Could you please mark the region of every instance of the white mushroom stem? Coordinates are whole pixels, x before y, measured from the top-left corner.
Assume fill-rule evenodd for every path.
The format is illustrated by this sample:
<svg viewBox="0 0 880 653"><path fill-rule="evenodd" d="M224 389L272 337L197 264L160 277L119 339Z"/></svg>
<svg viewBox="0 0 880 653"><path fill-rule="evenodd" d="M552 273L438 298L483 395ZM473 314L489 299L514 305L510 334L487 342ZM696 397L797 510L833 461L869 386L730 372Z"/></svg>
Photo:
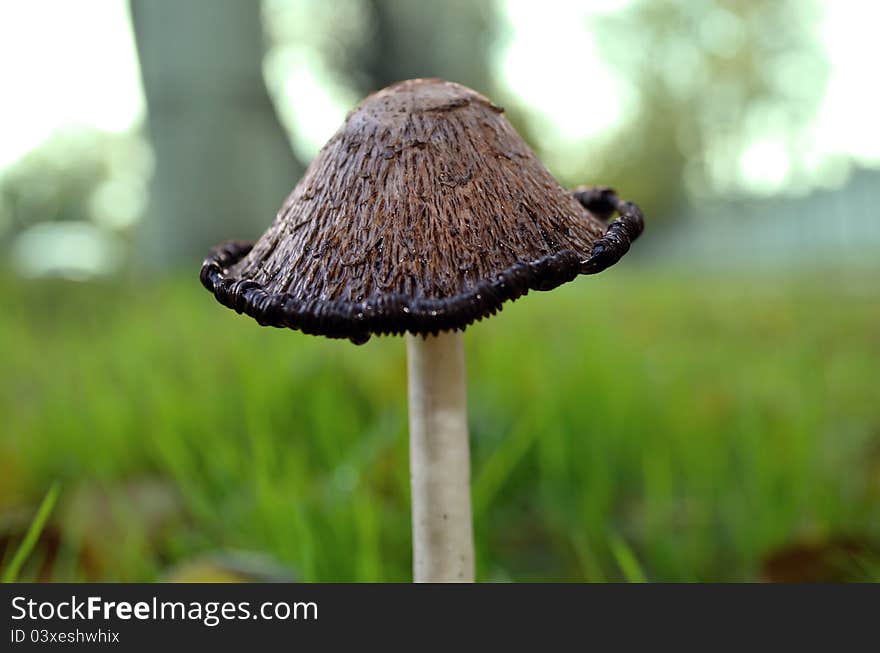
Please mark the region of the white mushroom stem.
<svg viewBox="0 0 880 653"><path fill-rule="evenodd" d="M409 393L410 456L413 541L414 582L474 582L474 558L471 502L469 441L467 423L465 358L462 332L447 332L435 337L407 336Z"/></svg>

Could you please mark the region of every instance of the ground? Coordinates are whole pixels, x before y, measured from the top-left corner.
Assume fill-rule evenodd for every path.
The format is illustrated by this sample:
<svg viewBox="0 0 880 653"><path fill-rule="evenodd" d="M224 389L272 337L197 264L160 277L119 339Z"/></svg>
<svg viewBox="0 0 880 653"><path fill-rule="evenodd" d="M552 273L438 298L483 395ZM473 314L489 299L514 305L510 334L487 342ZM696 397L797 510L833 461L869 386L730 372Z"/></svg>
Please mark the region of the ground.
<svg viewBox="0 0 880 653"><path fill-rule="evenodd" d="M474 511L479 577L483 580L745 580L790 577L880 578L874 547L880 537L880 301L871 276L860 270L809 275L692 273L621 266L595 278L583 278L551 293L533 293L467 332ZM201 556L231 551L254 551L302 580L408 580L410 572L404 342L388 337L361 346L262 327L217 305L190 274L148 282L6 282L0 324L0 512L0 559L7 563L35 507L55 479L61 487L59 503L21 578L143 580L167 578Z"/></svg>

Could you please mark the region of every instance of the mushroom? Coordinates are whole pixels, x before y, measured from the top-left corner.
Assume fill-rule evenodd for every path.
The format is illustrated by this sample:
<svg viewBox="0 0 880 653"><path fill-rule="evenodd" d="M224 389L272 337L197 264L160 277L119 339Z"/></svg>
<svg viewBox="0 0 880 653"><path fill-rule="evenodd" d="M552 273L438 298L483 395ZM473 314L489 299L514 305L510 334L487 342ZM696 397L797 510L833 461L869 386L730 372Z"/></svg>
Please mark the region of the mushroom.
<svg viewBox="0 0 880 653"><path fill-rule="evenodd" d="M474 578L469 448L466 411L464 329L532 290L550 290L583 274L595 274L619 261L644 228L641 210L604 187L564 191L502 114L504 110L470 88L438 79L415 79L394 84L365 98L323 148L285 202L272 225L256 243L233 241L214 248L202 266L201 281L220 303L261 323L363 344L372 335L407 334L414 581L419 582L471 582Z"/></svg>

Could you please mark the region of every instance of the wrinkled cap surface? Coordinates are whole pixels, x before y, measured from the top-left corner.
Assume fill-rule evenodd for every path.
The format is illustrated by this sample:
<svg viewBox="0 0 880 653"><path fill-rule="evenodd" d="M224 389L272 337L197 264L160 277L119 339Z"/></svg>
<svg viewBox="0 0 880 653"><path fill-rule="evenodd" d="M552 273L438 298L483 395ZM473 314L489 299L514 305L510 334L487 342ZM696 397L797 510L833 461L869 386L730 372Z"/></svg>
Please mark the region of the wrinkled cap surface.
<svg viewBox="0 0 880 653"><path fill-rule="evenodd" d="M222 304L253 317L260 323L362 342L372 334L429 333L463 328L533 289L548 290L581 274L595 273L619 260L642 229L642 214L634 204L620 201L610 189L585 189L571 193L560 186L504 117L503 110L478 93L461 85L434 79L418 79L395 84L365 98L323 148L278 213L274 223L256 243L229 242L215 248L202 267L202 282ZM616 211L621 216L609 226L602 220Z"/></svg>

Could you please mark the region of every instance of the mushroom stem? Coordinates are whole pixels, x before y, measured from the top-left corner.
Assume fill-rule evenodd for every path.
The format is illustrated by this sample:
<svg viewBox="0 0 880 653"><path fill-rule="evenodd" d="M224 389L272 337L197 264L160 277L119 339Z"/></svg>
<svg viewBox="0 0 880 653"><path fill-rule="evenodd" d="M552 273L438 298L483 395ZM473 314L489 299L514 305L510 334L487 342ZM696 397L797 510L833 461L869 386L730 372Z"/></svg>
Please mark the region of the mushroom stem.
<svg viewBox="0 0 880 653"><path fill-rule="evenodd" d="M411 478L414 582L474 582L474 558L470 480L470 462L466 399L466 372L462 333L455 331L424 337L407 334L409 389L410 463Z"/></svg>

